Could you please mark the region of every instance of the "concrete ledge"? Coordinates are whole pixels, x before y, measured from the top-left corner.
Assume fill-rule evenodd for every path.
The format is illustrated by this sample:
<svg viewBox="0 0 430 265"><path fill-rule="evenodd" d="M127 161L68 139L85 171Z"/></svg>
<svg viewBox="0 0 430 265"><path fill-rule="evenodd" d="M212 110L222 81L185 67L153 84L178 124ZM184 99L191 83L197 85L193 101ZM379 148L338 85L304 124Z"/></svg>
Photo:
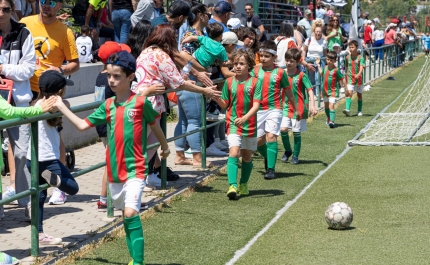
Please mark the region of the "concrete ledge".
<svg viewBox="0 0 430 265"><path fill-rule="evenodd" d="M79 71L71 75L70 79L74 82L74 86L67 87L66 91L65 98L69 98L76 97L88 94L94 93L94 89L96 80L98 74L103 70L104 66L102 63L98 62L99 63L81 63Z"/></svg>

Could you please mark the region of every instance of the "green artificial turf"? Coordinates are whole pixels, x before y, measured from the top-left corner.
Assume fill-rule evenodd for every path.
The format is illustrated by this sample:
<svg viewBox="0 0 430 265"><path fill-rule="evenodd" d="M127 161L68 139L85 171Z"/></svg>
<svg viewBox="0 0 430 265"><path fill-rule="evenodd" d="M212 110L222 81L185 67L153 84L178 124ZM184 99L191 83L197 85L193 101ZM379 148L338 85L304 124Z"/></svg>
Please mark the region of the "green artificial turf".
<svg viewBox="0 0 430 265"><path fill-rule="evenodd" d="M151 218L143 222L145 238L145 259L147 264L224 264L232 258L236 250L241 248L264 227L287 202L291 200L343 151L347 143L380 111L415 79L424 61L421 57L405 69L394 74L398 81L381 81L368 92L364 92L363 116L346 117L342 114L343 104L339 105L336 111L337 116L335 129L329 129L325 122L325 115L316 117L308 126L308 131L302 134L302 151L300 157L300 164L294 165L279 162L284 150L280 144L276 170L278 178L270 181L262 179L264 168L262 158L254 158L254 168L249 184L250 196L243 197L236 201L229 201L225 194L228 188L227 176L221 175L208 185L197 189L190 197L177 200ZM306 193L307 203L302 204L301 200L282 219L285 224L277 229L275 240L264 236L265 244L258 242L259 248L253 247L252 252L259 253L259 257L249 253L240 260L240 264L284 264L293 263L304 255L309 255L303 248L325 250L314 254L326 259L323 263L316 262L308 264L333 264L338 261L348 264L351 242L342 246L335 244L336 236L342 237L342 232L327 230L323 219L325 208L332 202L339 200L335 193L347 192L348 186L339 181L320 188L329 188L329 191L313 187L310 192L315 195L310 198ZM124 237L109 241L77 261L76 264L126 264L130 259ZM369 164L362 164L360 159L355 159L351 165L342 172L338 173L336 177L348 183L349 179L353 178L358 168L368 168ZM353 223L358 227L345 233L365 233L369 230L360 232L360 204L351 199L351 206L356 212L357 216ZM311 231L321 231L328 236L319 236L318 241L311 237L306 240ZM355 114L357 103L354 99L351 114ZM415 208L417 218L421 218L420 208ZM302 245L289 243L294 237ZM377 221L384 218L376 215L373 220ZM329 252L326 250L338 248L338 251ZM362 156L374 157L364 152ZM393 167L386 163L387 170ZM324 182L330 179L323 175ZM273 235L274 228L268 234ZM328 262L329 254L333 258ZM302 205L302 211L297 205ZM294 251L287 250L292 247Z"/></svg>

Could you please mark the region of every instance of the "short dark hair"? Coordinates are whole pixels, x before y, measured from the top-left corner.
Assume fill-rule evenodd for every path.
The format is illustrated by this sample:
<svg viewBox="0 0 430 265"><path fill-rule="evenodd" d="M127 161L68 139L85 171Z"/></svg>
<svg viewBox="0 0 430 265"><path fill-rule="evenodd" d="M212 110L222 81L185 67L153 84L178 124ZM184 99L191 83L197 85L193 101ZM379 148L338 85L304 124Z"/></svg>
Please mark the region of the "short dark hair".
<svg viewBox="0 0 430 265"><path fill-rule="evenodd" d="M329 51L328 53L327 51L327 55L326 57L333 60L337 60L337 53L333 51Z"/></svg>
<svg viewBox="0 0 430 265"><path fill-rule="evenodd" d="M272 40L267 40L263 41L260 45L260 49L268 49L272 50L277 51L277 47L276 43ZM276 55L271 54L274 56Z"/></svg>
<svg viewBox="0 0 430 265"><path fill-rule="evenodd" d="M351 40L348 44L348 46L352 44L353 45L355 45L358 49L359 46L357 41L355 40Z"/></svg>
<svg viewBox="0 0 430 265"><path fill-rule="evenodd" d="M239 58L243 56L245 59L247 63L249 68L248 70L250 71L254 68L255 64L255 56L251 49L238 49L234 50L230 57L233 58L233 62L236 62L234 61L239 60Z"/></svg>
<svg viewBox="0 0 430 265"><path fill-rule="evenodd" d="M208 36L212 39L216 38L222 35L224 30L223 26L219 23L211 23L206 26L206 30L208 34Z"/></svg>
<svg viewBox="0 0 430 265"><path fill-rule="evenodd" d="M82 35L83 34L88 34L90 29L88 25L82 25L80 29Z"/></svg>
<svg viewBox="0 0 430 265"><path fill-rule="evenodd" d="M290 50L289 48L285 54L285 58L286 60L293 59L297 62L299 62L301 58L301 51L300 51L296 48L291 48Z"/></svg>
<svg viewBox="0 0 430 265"><path fill-rule="evenodd" d="M244 7L249 6L252 8L253 8L253 4L249 3L248 3L244 5L246 6Z"/></svg>
<svg viewBox="0 0 430 265"><path fill-rule="evenodd" d="M110 64L115 65L115 61L116 63L119 59L118 53L116 53L114 54L109 57L109 61L108 64ZM132 70L127 68L121 67L122 71L126 74L127 77L134 73L135 71Z"/></svg>

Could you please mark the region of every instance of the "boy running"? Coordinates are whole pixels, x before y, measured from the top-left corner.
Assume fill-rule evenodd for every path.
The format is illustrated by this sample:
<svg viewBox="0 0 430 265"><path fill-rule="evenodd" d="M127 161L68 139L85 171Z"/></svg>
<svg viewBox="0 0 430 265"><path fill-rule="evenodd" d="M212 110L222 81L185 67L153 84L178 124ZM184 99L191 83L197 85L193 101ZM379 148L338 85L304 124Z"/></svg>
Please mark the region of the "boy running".
<svg viewBox="0 0 430 265"><path fill-rule="evenodd" d="M358 41L352 40L349 44L350 55L346 57L346 68L345 72L347 73L346 77L347 81L347 90L345 91L346 103L346 108L342 111L346 116L350 116L350 109L352 101L351 98L354 90L357 92L358 106L357 116L362 116L362 108L363 100L362 102L363 82L363 78L362 74L365 66L365 58L358 53Z"/></svg>
<svg viewBox="0 0 430 265"><path fill-rule="evenodd" d="M323 93L323 99L325 107L325 111L327 118L327 124L331 128L335 128L335 119L336 115L334 107L336 100L339 96L339 81L342 87L344 87L343 79L344 77L341 72L337 67L336 69L337 54L333 51L327 52L326 61L326 66L322 70L320 64L320 60L318 57L316 60L319 72L323 79L323 84L324 88Z"/></svg>
<svg viewBox="0 0 430 265"><path fill-rule="evenodd" d="M238 193L241 195L249 195L248 182L253 168L252 157L253 152L257 149L257 119L256 114L259 108L262 99L261 90L261 82L256 77L251 77L249 73L255 65L254 56L250 51L240 49L234 51L231 56L234 64L234 69L237 76L228 78L225 82L222 92L222 98L216 101L222 109L227 109L226 118L226 124L228 137L227 138L229 146L229 157L227 163L227 171L229 186L227 193L228 199L235 199ZM237 184L238 161L240 154L242 157L242 168L239 186Z"/></svg>
<svg viewBox="0 0 430 265"><path fill-rule="evenodd" d="M278 150L277 139L280 133L280 127L282 119L282 110L284 102L284 92L296 113L296 120L299 121L301 119L300 114L297 110L295 103L286 72L281 68L276 67L275 63L277 56L277 46L274 41L266 40L260 46L259 52L261 65L256 66L250 75L256 77L262 82L262 99L259 110L257 113L257 136L258 138L257 149L261 155L265 158L265 164L266 172L263 177L266 179L275 179L275 168Z"/></svg>
<svg viewBox="0 0 430 265"><path fill-rule="evenodd" d="M281 136L285 151L281 162L287 162L290 156L293 155L291 162L291 164L298 164L299 162L298 158L301 148L301 132L306 132L308 113L308 101L310 98L310 109L311 115L315 115L317 113L315 106L313 88L311 83L307 75L299 70L297 67L301 60L301 52L296 48L286 50L285 57L290 87L294 96L294 99L301 119L297 122L295 112L289 103L284 99L285 101L281 126ZM292 130L294 138L294 153L292 150L289 139L288 130Z"/></svg>
<svg viewBox="0 0 430 265"><path fill-rule="evenodd" d="M112 55L107 62L107 68L109 85L116 96L108 99L93 113L85 119L81 119L70 111L58 97L56 106L70 121L78 130L82 131L103 123L107 123L111 133L106 151L106 158L110 190L115 208L123 210L124 226L129 253L133 259L128 265L144 264L144 241L142 225L139 214L142 193L145 186L145 178L148 172L146 155L147 129L146 123L150 124L150 128L160 142L162 151L161 155L164 160L170 152L162 131L155 121L159 114L152 108L152 104L143 96L138 96L130 90L130 84L135 79L136 62L133 56L125 50Z"/></svg>

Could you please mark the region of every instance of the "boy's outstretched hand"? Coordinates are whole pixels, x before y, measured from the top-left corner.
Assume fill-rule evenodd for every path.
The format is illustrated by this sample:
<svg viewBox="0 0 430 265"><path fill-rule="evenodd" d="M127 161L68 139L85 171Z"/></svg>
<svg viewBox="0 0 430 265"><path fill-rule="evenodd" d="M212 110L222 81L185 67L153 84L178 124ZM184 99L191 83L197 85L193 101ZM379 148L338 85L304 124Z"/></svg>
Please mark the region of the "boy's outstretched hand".
<svg viewBox="0 0 430 265"><path fill-rule="evenodd" d="M42 112L45 113L49 111L52 111L54 107L55 102L56 104L57 98L54 96L52 96L48 99L47 99L44 97L40 103L41 109L42 107Z"/></svg>

